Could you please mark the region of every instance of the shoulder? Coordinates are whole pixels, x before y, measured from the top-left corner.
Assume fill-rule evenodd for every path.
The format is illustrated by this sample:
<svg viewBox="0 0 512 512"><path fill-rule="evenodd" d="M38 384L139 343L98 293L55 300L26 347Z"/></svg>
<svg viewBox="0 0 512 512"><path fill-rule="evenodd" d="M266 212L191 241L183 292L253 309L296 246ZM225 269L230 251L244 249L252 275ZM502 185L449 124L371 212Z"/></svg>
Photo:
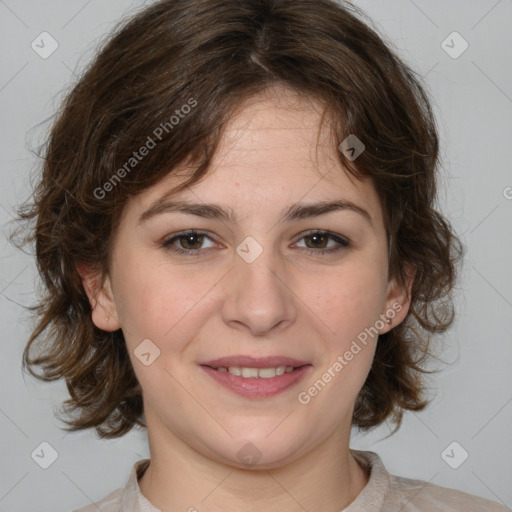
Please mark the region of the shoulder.
<svg viewBox="0 0 512 512"><path fill-rule="evenodd" d="M497 502L458 490L433 484L424 480L412 479L390 474L387 470L378 454L370 451L361 451L352 449L351 452L356 458L370 473L369 480L366 486L353 503L344 512L368 511L391 512L429 512L433 511L454 512L512 512L509 508Z"/></svg>
<svg viewBox="0 0 512 512"><path fill-rule="evenodd" d="M151 506L140 492L138 484L138 480L148 466L151 459L141 459L133 464L129 477L126 483L125 487L119 488L109 494L99 501L91 504L79 509L73 510L73 512L117 512L142 509L147 510L159 510L155 508L147 508Z"/></svg>
<svg viewBox="0 0 512 512"><path fill-rule="evenodd" d="M106 496L100 501L81 508L71 511L74 512L98 512L99 509L103 512L120 512L123 494L123 489L119 488Z"/></svg>
<svg viewBox="0 0 512 512"><path fill-rule="evenodd" d="M497 502L474 495L458 490L436 485L425 481L390 475L390 481L392 493L401 507L402 512L415 512L435 510L443 510L443 512L465 512L471 510L471 512L510 512L510 509Z"/></svg>

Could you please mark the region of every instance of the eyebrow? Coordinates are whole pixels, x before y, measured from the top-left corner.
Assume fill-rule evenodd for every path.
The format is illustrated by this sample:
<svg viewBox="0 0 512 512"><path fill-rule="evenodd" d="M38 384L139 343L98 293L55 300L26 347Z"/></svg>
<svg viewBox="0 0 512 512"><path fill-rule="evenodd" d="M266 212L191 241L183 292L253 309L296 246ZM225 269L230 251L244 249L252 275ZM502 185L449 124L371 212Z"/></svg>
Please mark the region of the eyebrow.
<svg viewBox="0 0 512 512"><path fill-rule="evenodd" d="M138 224L142 224L151 218L157 215L172 212L177 212L185 214L194 215L204 218L215 219L227 222L237 223L237 217L231 208L225 208L219 205L202 203L193 203L185 201L173 201L169 200L164 197L156 201L139 216ZM348 200L340 199L333 201L328 201L308 204L304 203L296 203L283 210L279 222L287 222L324 215L336 211L352 211L360 214L373 227L372 219L368 211L352 202Z"/></svg>

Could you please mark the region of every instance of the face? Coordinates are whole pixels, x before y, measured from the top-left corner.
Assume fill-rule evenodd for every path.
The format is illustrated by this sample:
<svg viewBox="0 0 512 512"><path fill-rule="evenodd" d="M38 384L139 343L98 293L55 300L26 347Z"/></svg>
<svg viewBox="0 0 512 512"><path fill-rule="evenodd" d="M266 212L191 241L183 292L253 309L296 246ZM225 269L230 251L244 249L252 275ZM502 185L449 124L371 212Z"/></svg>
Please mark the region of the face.
<svg viewBox="0 0 512 512"><path fill-rule="evenodd" d="M274 467L288 462L350 430L354 403L370 369L377 340L375 330L384 333L402 320L407 311L406 295L388 277L387 240L379 198L371 181L358 182L343 169L324 130L315 154L321 107L313 102L301 103L292 91L279 88L253 99L231 120L211 170L201 182L167 200L217 206L232 215L224 217L180 211L155 203L181 181L173 174L127 202L116 237L111 274L97 297L100 306L93 310L93 322L104 330L122 329L135 373L142 386L148 434L187 444L202 455L241 468L244 451L257 450L260 467ZM284 215L294 205L309 206L322 202L340 202L344 207L315 215ZM292 367L296 368L268 379L237 367ZM392 311L392 326L384 322L382 315ZM233 367L227 373L214 367Z"/></svg>

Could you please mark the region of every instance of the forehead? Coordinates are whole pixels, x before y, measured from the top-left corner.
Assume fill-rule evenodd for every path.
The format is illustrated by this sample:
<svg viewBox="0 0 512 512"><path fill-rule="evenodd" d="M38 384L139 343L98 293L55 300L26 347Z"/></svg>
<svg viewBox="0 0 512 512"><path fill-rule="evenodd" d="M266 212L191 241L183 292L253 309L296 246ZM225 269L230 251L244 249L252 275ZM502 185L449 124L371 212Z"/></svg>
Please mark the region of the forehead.
<svg viewBox="0 0 512 512"><path fill-rule="evenodd" d="M333 144L326 126L320 126L323 107L318 101L310 97L301 96L291 89L281 86L273 86L241 103L227 124L216 159L218 166L231 166L237 161L242 161L247 166L258 167L263 157L266 169L291 169L317 171L320 176L324 174L326 165L333 166L336 161Z"/></svg>
<svg viewBox="0 0 512 512"><path fill-rule="evenodd" d="M328 125L320 126L324 106L313 99L301 97L293 90L282 87L273 87L241 103L227 124L218 148L207 174L197 183L176 195L169 192L186 178L192 169L175 169L157 184L140 195L137 200L142 208L151 202L164 196L228 205L243 217L281 211L283 207L294 202L322 201L344 199L363 205L377 222L381 219L380 202L370 179L359 181L344 169L337 154L338 145L332 138Z"/></svg>

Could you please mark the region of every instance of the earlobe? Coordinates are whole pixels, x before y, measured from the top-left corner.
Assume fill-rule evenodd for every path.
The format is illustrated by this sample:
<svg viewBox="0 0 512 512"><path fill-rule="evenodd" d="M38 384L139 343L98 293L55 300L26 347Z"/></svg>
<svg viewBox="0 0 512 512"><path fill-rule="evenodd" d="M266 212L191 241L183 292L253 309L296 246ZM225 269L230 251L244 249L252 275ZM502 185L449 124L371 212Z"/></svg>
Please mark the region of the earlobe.
<svg viewBox="0 0 512 512"><path fill-rule="evenodd" d="M121 327L119 322L115 303L110 282L110 277L107 275L102 286L101 280L102 276L100 267L86 263L80 262L75 266L82 279L82 284L90 302L92 311L91 317L94 324L100 329L107 331L113 331L117 330Z"/></svg>
<svg viewBox="0 0 512 512"><path fill-rule="evenodd" d="M386 318L386 324L385 328L381 330L380 334L387 332L401 323L406 316L409 310L411 302L411 294L415 273L414 269L408 266L405 272L405 282L403 286L395 280L391 280L388 284L388 290L385 303L385 310L382 316Z"/></svg>

